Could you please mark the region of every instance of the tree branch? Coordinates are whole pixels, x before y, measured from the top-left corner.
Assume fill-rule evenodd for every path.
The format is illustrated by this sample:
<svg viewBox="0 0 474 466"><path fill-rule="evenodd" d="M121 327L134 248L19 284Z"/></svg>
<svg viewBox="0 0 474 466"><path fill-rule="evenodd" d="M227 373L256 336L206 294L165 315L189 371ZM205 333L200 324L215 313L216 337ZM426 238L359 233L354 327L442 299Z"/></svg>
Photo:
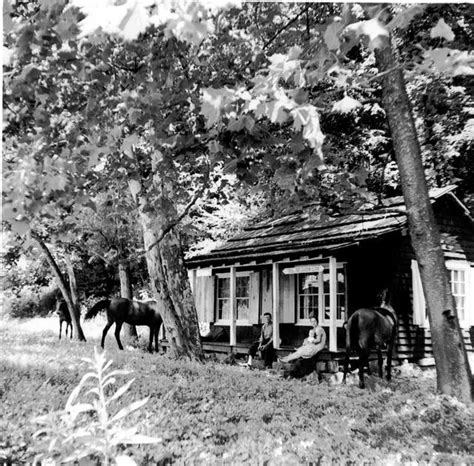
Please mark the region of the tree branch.
<svg viewBox="0 0 474 466"><path fill-rule="evenodd" d="M263 46L262 50L265 50L278 36L292 24L301 16L309 11L309 5L303 9L293 18L286 24L279 29Z"/></svg>
<svg viewBox="0 0 474 466"><path fill-rule="evenodd" d="M188 214L190 210L196 202L202 195L207 187L210 173L210 168L208 165L208 170L206 174L206 178L203 183L200 189L195 192L192 198L185 208L184 208L183 212L179 215L172 221L163 229L161 230L160 234L155 241L148 247L147 252L151 250L160 243L160 242L169 231L173 228Z"/></svg>

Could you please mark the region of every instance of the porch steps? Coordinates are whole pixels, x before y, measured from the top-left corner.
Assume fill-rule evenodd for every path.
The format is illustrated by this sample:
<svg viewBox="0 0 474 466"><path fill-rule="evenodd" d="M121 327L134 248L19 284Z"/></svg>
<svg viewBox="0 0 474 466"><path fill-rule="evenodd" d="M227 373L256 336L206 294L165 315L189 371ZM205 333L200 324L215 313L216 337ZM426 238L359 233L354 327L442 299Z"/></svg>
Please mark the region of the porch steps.
<svg viewBox="0 0 474 466"><path fill-rule="evenodd" d="M411 324L407 327L400 328L398 336L396 350L398 359L405 359L416 362L423 366L430 366L434 364L432 339L430 330L425 328L421 328L415 325ZM467 352L472 353L474 352L473 338L469 329L462 329L462 333L466 350Z"/></svg>

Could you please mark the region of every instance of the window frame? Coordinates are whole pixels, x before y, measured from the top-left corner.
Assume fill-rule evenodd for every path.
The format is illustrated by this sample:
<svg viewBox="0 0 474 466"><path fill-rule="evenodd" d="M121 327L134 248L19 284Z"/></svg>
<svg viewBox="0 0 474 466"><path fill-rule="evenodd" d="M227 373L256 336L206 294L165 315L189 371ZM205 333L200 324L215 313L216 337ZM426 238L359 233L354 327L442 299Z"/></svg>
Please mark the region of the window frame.
<svg viewBox="0 0 474 466"><path fill-rule="evenodd" d="M474 291L470 288L471 280L471 275L473 272L473 268L469 262L456 260L446 260L446 267L450 276L449 276L451 291L456 304L456 296L454 289L453 276L453 272L464 272L464 299L463 314L462 318L458 313L458 317L461 327L468 326L473 319L469 319L468 315L470 304L472 303ZM458 312L458 310L456 305L456 311Z"/></svg>
<svg viewBox="0 0 474 466"><path fill-rule="evenodd" d="M330 326L330 320L325 318L325 298L326 296L330 297L331 287L330 283L331 277L329 273L329 265L326 263L313 264L323 266L323 270L316 272L318 275L318 322L323 326ZM337 278L337 273L342 272L344 276L344 312L344 318L340 319L337 318L337 309L335 319L336 327L343 327L347 314L348 291L347 282L347 266L346 262L336 262L336 280ZM295 298L296 302L295 309L295 326L311 326L310 319L304 319L300 318L300 296L304 296L300 292L300 281L302 276L313 272L296 274ZM324 273L329 274L329 289L328 293L325 293L324 288ZM337 297L342 294L337 292L337 282L336 285L336 308L337 306Z"/></svg>
<svg viewBox="0 0 474 466"><path fill-rule="evenodd" d="M236 296L235 297L229 296L229 298L219 298L219 279L230 278L230 273L215 273L216 278L215 307L215 325L232 325L231 319L219 319L218 313L219 309L219 300L224 299L235 299L235 303L237 306L237 299L241 298L244 299L244 297L240 297ZM250 279L252 271L240 271L235 273L236 278L247 277L248 279L248 308L250 314L250 298L251 300L250 292L250 288L251 284ZM250 319L236 319L236 325L241 326L252 326ZM235 310L237 313L237 308ZM230 296L230 289L229 294Z"/></svg>
<svg viewBox="0 0 474 466"><path fill-rule="evenodd" d="M453 271L464 271L464 287L465 287L463 316L458 316L460 327L467 328L474 324L474 315L469 316L469 310L474 307L474 265L467 260L455 259L445 259L445 265L449 275L449 282L453 299L456 296L453 289ZM412 272L413 320L414 324L422 328L430 328L425 299L418 264L416 260L412 260Z"/></svg>

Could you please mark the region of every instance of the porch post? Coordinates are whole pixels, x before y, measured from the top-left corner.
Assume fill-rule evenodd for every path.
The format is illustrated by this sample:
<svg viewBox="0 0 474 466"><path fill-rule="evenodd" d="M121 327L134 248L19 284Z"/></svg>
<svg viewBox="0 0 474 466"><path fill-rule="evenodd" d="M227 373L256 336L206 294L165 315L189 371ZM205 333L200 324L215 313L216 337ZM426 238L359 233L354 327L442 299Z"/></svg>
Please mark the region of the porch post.
<svg viewBox="0 0 474 466"><path fill-rule="evenodd" d="M330 316L329 339L329 351L333 352L337 352L337 329L336 324L337 302L337 270L336 259L332 255L329 259L329 279L330 288L329 286L330 296Z"/></svg>
<svg viewBox="0 0 474 466"><path fill-rule="evenodd" d="M280 290L279 275L279 263L272 263L272 309L273 331L273 345L275 349L280 349L280 330L279 326L280 322L280 295L279 288Z"/></svg>
<svg viewBox="0 0 474 466"><path fill-rule="evenodd" d="M231 266L230 269L230 345L235 347L237 338L236 337L236 270L235 266Z"/></svg>

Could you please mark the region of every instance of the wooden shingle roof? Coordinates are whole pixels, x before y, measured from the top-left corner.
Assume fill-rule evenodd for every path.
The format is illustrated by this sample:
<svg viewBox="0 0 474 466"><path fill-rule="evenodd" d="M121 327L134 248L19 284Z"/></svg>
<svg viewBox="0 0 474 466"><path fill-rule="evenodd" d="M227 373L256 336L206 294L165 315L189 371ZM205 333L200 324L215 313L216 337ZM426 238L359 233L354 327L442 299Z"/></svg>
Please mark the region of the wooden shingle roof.
<svg viewBox="0 0 474 466"><path fill-rule="evenodd" d="M264 221L246 228L239 234L229 240L223 245L204 255L194 257L187 261L189 266L208 265L236 261L259 260L273 258L287 254L312 252L344 248L365 241L402 230L407 224L406 210L402 196L386 200L382 207L324 219L315 218L304 212L285 216L277 219ZM440 197L454 190L455 186L430 190L430 198L434 201Z"/></svg>

